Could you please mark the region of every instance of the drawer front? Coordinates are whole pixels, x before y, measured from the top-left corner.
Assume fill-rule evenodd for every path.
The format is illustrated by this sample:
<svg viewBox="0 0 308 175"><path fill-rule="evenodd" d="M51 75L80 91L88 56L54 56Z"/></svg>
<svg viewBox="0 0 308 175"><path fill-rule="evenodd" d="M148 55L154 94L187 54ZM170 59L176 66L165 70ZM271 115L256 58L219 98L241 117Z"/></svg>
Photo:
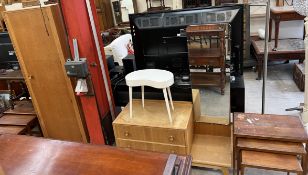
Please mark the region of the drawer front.
<svg viewBox="0 0 308 175"><path fill-rule="evenodd" d="M160 128L156 128L137 126L125 125L121 125L115 124L117 125L114 125L115 134L116 138L125 139L136 140L152 142L164 143L166 144L181 145L185 146L186 145L185 140L185 131L183 130L169 129Z"/></svg>
<svg viewBox="0 0 308 175"><path fill-rule="evenodd" d="M116 141L117 147L130 149L148 151L159 152L172 154L176 154L187 155L187 147L183 146L168 145L166 144L152 143L140 141L130 140L116 139Z"/></svg>

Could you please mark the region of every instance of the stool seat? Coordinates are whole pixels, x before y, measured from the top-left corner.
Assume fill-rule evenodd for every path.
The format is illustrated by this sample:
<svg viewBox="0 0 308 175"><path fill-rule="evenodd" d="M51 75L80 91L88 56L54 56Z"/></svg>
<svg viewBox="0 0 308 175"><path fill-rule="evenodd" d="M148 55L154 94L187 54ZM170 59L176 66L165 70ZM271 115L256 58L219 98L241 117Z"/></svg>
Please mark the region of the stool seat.
<svg viewBox="0 0 308 175"><path fill-rule="evenodd" d="M170 123L172 124L172 118L170 110L168 96L169 96L170 101L172 109L174 110L170 88L174 83L174 75L170 72L165 70L155 69L143 69L145 70L140 70L129 73L125 78L127 86L129 86L129 94L130 114L130 118L132 118L132 87L141 86L142 96L142 105L144 108L144 86L149 86L154 88L161 89L163 90L166 106L169 118Z"/></svg>
<svg viewBox="0 0 308 175"><path fill-rule="evenodd" d="M295 155L287 155L270 153L251 151L242 151L242 160L241 164L242 174L244 174L243 171L244 171L244 167L248 167L264 169L280 171L287 172L292 172L300 174L302 174L303 170L300 163Z"/></svg>
<svg viewBox="0 0 308 175"><path fill-rule="evenodd" d="M174 84L174 75L170 72L165 70L155 69L143 69L145 70L140 70L129 73L125 78L126 82L127 85L131 87L142 86L149 86L154 88L161 89L169 87Z"/></svg>

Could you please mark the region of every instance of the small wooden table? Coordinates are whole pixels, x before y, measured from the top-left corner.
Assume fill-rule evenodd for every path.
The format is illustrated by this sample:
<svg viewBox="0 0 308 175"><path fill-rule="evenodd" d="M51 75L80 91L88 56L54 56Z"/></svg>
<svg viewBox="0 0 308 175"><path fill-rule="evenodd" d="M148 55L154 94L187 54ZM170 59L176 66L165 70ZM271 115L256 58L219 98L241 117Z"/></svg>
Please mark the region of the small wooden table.
<svg viewBox="0 0 308 175"><path fill-rule="evenodd" d="M278 115L272 115L268 114L264 115L248 113L236 113L234 117L234 129L233 142L234 146L233 157L234 155L233 161L233 165L235 170L235 158L240 156L235 154L237 154L237 146L239 138L250 138L266 140L273 140L289 142L298 143L307 143L308 137L303 125L301 121L298 117L294 116ZM306 174L306 154L303 158L303 164L302 162L303 170L304 174ZM306 151L307 153L307 146Z"/></svg>
<svg viewBox="0 0 308 175"><path fill-rule="evenodd" d="M275 23L275 47L273 48L274 52L276 50L278 46L279 28L280 22L283 21L302 20L306 17L302 16L295 11L293 7L294 6L281 6L279 7L271 7L270 13L269 32L269 41L271 41L272 27L272 23L274 19Z"/></svg>
<svg viewBox="0 0 308 175"><path fill-rule="evenodd" d="M287 39L285 40L280 40L280 44L276 51L273 51L274 46L274 42L270 42L268 48L269 52L268 53L268 60L271 61L276 61L295 60L299 60L299 62L303 62L305 58L304 41L301 39ZM261 74L263 70L264 50L264 40L252 40L252 47L253 53L257 60L257 67L258 75L257 80L261 80Z"/></svg>
<svg viewBox="0 0 308 175"><path fill-rule="evenodd" d="M63 175L80 174L95 175L99 174L110 175L118 175L122 174L129 175L151 175L162 174L171 175L175 170L175 174L182 175L186 175L190 174L191 160L191 156L179 156L167 154L138 151L129 151L115 148L108 146L94 145L38 138L34 137L15 135L0 135L0 164L5 174L15 175L26 174L35 174L39 175L48 174L59 174Z"/></svg>

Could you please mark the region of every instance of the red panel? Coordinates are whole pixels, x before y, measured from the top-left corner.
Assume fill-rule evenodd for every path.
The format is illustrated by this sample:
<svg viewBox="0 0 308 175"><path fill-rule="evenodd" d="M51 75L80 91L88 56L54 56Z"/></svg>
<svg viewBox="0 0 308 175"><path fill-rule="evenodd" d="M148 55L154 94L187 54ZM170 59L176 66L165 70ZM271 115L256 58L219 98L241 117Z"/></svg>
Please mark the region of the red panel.
<svg viewBox="0 0 308 175"><path fill-rule="evenodd" d="M73 56L73 46L72 39L75 38L77 39L79 48L79 54L81 58L87 58L88 63L89 67L92 82L95 93L95 97L81 97L81 101L85 116L86 120L91 141L91 143L95 143L100 144L103 137L102 132L98 132L98 127L102 127L99 118L100 117L104 117L110 112L107 98L106 89L104 83L100 65L96 48L89 19L85 0L61 0L61 6L66 27L68 34L69 43L71 50ZM93 0L90 0L97 31L99 32L98 17L97 17L95 5ZM103 56L104 65L106 70L108 70L104 53L103 44L99 33L96 33L100 41L100 45ZM111 85L108 72L106 72L108 79L109 88L111 89ZM112 92L111 93L112 100L113 99Z"/></svg>

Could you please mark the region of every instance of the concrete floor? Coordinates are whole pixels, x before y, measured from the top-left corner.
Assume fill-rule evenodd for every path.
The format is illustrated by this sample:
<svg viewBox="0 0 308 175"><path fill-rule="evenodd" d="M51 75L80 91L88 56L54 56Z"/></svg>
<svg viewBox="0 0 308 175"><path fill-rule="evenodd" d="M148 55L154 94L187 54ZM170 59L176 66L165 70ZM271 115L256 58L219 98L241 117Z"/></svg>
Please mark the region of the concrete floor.
<svg viewBox="0 0 308 175"><path fill-rule="evenodd" d="M268 66L268 78L266 92L266 107L265 113L272 114L294 115L298 116L300 112L296 111L287 112L285 109L300 106L298 105L304 101L304 92L302 92L298 89L293 80L292 73L292 69L295 62L291 62L288 64L283 64L280 62L271 62ZM261 113L262 87L262 80L256 80L257 73L250 69L246 69L244 73L245 85L246 89L245 100L246 104L245 109L246 112ZM285 175L286 173L264 170L249 168L247 168L245 174L246 175ZM208 169L194 167L192 170L192 175L219 175L223 174L220 171Z"/></svg>

